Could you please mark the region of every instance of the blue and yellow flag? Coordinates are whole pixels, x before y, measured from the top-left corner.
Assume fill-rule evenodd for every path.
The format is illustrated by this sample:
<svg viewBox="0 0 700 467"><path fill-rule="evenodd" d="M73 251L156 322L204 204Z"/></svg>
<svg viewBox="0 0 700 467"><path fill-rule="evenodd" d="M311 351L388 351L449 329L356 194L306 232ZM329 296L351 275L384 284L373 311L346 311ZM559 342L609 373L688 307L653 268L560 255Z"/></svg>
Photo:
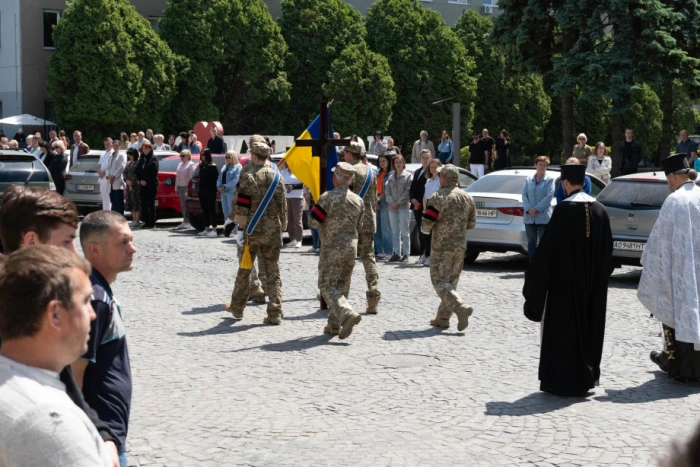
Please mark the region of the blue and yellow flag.
<svg viewBox="0 0 700 467"><path fill-rule="evenodd" d="M284 157L291 172L304 184L309 187L314 200L318 200L320 193L320 158L312 156L312 147L298 147L295 143L287 152ZM314 120L298 139L304 140L320 138L320 114ZM337 151L334 146L331 153L327 158L327 190L333 189L333 175L331 171L338 163ZM326 136L332 138L333 130L330 124L329 129L330 134ZM328 111L330 116L330 108Z"/></svg>

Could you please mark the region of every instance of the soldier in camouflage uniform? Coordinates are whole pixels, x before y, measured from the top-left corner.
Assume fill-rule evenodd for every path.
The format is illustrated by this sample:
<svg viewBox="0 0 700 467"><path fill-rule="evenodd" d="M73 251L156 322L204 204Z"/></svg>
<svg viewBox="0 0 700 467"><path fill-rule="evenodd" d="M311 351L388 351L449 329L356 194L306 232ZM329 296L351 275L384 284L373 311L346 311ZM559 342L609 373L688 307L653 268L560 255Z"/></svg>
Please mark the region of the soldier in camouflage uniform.
<svg viewBox="0 0 700 467"><path fill-rule="evenodd" d="M263 322L267 324L281 324L282 308L281 283L279 265L282 232L286 229L287 213L283 182L281 177L269 204L251 236L245 235L253 262L258 255L262 257L266 275L266 286L269 297L267 316ZM235 221L243 231L252 219L273 181L276 170L268 165L267 160L271 149L264 143L254 142L251 146L252 167L241 174L235 210ZM239 268L231 300L226 309L236 318L241 319L248 300L251 270Z"/></svg>
<svg viewBox="0 0 700 467"><path fill-rule="evenodd" d="M330 309L328 322L323 331L344 339L350 335L354 326L361 321L361 316L354 312L347 300L350 287L352 273L357 255L358 233L362 228L364 205L362 199L351 191L349 186L357 170L350 164L342 162L334 168L334 189L321 195L312 210L309 220L310 226L319 230L323 247L321 249L318 270L318 286Z"/></svg>
<svg viewBox="0 0 700 467"><path fill-rule="evenodd" d="M436 317L429 324L445 329L449 327L449 321L453 312L458 315L458 331L466 329L473 309L465 304L456 291L457 286L462 269L467 246L466 231L475 228L476 218L476 210L473 198L458 187L458 168L449 163L440 170L440 189L428 201L423 217L421 229L424 234L432 234L430 273L432 284L441 300Z"/></svg>
<svg viewBox="0 0 700 467"><path fill-rule="evenodd" d="M378 275L374 253L374 237L376 225L377 187L375 173L363 198L364 204L364 217L362 227L358 232L358 254L363 263L368 290L366 294L368 305L365 313L372 314L377 314L381 294L378 287ZM352 164L356 170L352 190L355 194L360 194L369 175L370 167L361 163L362 147L358 142L352 142L344 148L346 161Z"/></svg>

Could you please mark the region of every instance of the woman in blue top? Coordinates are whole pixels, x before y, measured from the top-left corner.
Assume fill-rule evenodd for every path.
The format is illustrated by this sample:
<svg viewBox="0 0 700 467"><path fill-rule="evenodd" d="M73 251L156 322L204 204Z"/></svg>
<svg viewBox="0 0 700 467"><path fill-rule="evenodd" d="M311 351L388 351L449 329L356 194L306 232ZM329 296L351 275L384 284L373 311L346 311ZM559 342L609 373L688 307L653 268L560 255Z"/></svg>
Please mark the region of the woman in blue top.
<svg viewBox="0 0 700 467"><path fill-rule="evenodd" d="M528 251L530 262L533 258L538 244L542 236L551 217L553 210L551 203L554 193L554 178L547 173L547 168L550 162L549 158L545 156L539 156L535 160L536 173L527 178L522 190L522 195L524 211L524 220L528 242Z"/></svg>
<svg viewBox="0 0 700 467"><path fill-rule="evenodd" d="M240 177L242 166L239 162L235 151L230 150L225 155L225 161L226 165L222 168L217 181L217 188L221 195L222 210L224 219L228 219L234 198L234 193Z"/></svg>
<svg viewBox="0 0 700 467"><path fill-rule="evenodd" d="M453 157L453 143L451 140L447 131L443 130L441 138L441 142L438 146L438 157L440 161L443 165L450 163L452 163Z"/></svg>

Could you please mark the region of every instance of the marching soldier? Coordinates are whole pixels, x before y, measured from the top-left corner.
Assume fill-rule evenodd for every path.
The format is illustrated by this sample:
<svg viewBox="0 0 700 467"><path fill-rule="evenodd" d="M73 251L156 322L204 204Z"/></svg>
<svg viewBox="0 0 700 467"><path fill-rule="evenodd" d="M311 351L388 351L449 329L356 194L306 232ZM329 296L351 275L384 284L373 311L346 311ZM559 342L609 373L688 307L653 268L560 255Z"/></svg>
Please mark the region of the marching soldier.
<svg viewBox="0 0 700 467"><path fill-rule="evenodd" d="M356 174L355 167L342 161L334 169L334 189L321 195L312 210L309 222L310 226L319 230L323 246L321 250L318 269L318 286L330 309L328 322L323 332L339 336L340 339L345 339L351 334L353 327L361 321L361 316L354 312L347 300L350 287L352 273L357 255L358 233L362 228L364 205L363 200L349 189L349 185Z"/></svg>
<svg viewBox="0 0 700 467"><path fill-rule="evenodd" d="M436 317L429 324L445 329L449 328L449 321L453 312L458 315L458 331L466 329L473 309L465 304L456 291L467 247L466 231L474 228L476 221L476 210L473 198L458 187L458 168L449 163L440 170L440 189L428 199L421 229L424 234L432 234L430 273L432 284L441 300Z"/></svg>
<svg viewBox="0 0 700 467"><path fill-rule="evenodd" d="M287 220L286 203L282 178L279 172L267 164L270 148L265 143L253 142L251 149L252 166L241 174L235 210L235 221L244 234L246 252L241 260L231 300L227 305L227 311L231 312L235 318L241 319L249 296L251 269L243 267L248 253L252 264L259 254L262 258L266 275L266 287L269 298L264 324L281 324L282 316L282 308L281 285L279 265L282 232L286 229Z"/></svg>
<svg viewBox="0 0 700 467"><path fill-rule="evenodd" d="M366 294L368 304L366 310L366 314L377 314L381 294L378 287L378 275L374 253L374 236L376 228L376 216L377 194L376 174L369 166L361 163L362 147L360 143L353 142L344 148L346 161L354 167L356 171L352 187L352 191L364 200L364 217L361 229L358 232L358 253L363 263L368 290Z"/></svg>

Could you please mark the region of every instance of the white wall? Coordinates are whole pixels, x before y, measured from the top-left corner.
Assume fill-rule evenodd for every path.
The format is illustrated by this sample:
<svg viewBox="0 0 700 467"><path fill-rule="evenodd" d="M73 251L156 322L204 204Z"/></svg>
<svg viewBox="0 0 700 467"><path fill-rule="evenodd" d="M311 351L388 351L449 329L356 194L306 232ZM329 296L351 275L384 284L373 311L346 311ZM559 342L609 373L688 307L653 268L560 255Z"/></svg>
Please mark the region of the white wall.
<svg viewBox="0 0 700 467"><path fill-rule="evenodd" d="M21 48L20 0L0 0L0 101L2 101L2 118L22 114L22 89ZM15 126L3 125L4 132L11 138L17 129Z"/></svg>

